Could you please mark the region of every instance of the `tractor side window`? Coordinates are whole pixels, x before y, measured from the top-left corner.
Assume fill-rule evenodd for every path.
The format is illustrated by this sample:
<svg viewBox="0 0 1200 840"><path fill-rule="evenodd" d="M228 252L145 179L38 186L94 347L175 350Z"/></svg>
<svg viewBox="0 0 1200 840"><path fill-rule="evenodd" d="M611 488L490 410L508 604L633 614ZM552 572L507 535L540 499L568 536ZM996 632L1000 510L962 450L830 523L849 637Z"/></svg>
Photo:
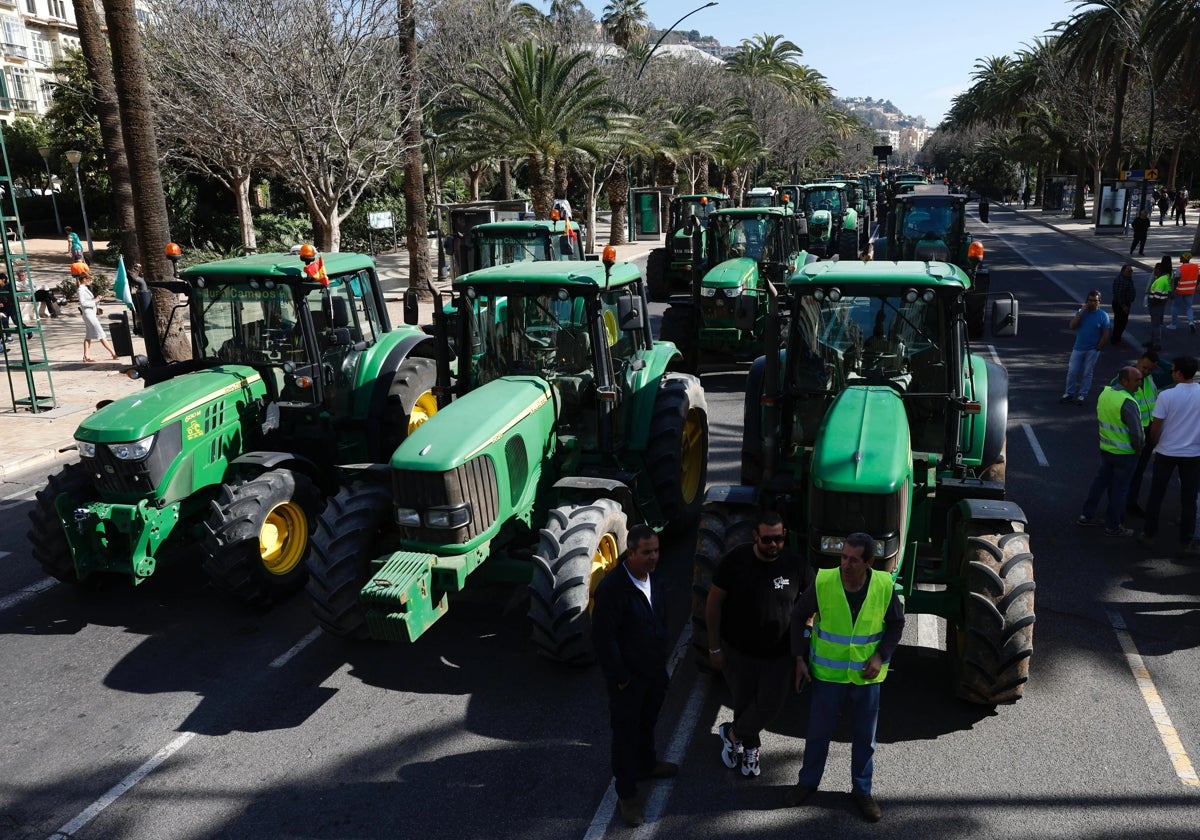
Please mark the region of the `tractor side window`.
<svg viewBox="0 0 1200 840"><path fill-rule="evenodd" d="M608 292L601 296L602 315L605 325L606 334L610 338L610 352L615 363L624 362L630 359L641 348L642 332L638 330L624 331L619 329L619 315L618 302L623 295L619 292ZM611 340L615 335L615 341Z"/></svg>
<svg viewBox="0 0 1200 840"><path fill-rule="evenodd" d="M380 321L374 312L374 302L370 294L371 287L369 274L365 269L355 274L349 282L350 290L350 296L349 300L354 319L357 323L359 340L370 342L374 342L376 338L375 324Z"/></svg>

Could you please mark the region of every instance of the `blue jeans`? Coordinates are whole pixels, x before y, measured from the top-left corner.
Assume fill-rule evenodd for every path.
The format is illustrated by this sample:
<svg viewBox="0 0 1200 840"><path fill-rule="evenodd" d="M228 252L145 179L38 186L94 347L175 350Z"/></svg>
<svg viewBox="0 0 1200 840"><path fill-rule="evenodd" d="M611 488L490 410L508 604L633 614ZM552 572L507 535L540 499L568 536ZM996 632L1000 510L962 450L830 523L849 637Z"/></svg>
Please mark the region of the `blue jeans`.
<svg viewBox="0 0 1200 840"><path fill-rule="evenodd" d="M1084 350L1074 349L1070 357L1064 393L1073 396L1085 397L1090 389L1094 369L1099 357L1099 350L1094 348Z"/></svg>
<svg viewBox="0 0 1200 840"><path fill-rule="evenodd" d="M1172 325L1176 325L1181 315L1187 323L1194 323L1193 300L1194 295L1183 295L1175 294L1171 322Z"/></svg>
<svg viewBox="0 0 1200 840"><path fill-rule="evenodd" d="M1108 529L1114 531L1121 526L1121 518L1125 508L1131 478L1138 459L1137 454L1117 454L1100 450L1101 464L1082 509L1083 515L1089 518L1095 516L1101 497L1107 491L1107 504L1105 524Z"/></svg>
<svg viewBox="0 0 1200 840"><path fill-rule="evenodd" d="M849 705L852 730L851 780L853 792L870 795L872 790L873 758L876 746L876 727L878 715L880 682L866 685L827 682L815 679L811 682L812 694L808 727L798 785L816 789L822 777L837 719L844 703Z"/></svg>

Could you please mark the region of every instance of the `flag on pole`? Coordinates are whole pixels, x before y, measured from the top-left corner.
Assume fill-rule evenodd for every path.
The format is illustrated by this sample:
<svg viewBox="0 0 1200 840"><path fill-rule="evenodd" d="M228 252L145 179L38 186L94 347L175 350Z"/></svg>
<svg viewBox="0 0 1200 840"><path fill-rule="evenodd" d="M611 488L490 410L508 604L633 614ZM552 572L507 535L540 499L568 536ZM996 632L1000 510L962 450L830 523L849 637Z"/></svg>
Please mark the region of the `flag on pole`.
<svg viewBox="0 0 1200 840"><path fill-rule="evenodd" d="M122 302L131 310L134 308L131 296L128 277L123 258L124 257L119 255L116 276L113 287L114 294L118 300Z"/></svg>
<svg viewBox="0 0 1200 840"><path fill-rule="evenodd" d="M314 262L307 264L304 268L305 273L311 278L327 286L329 285L329 280L324 268L323 255Z"/></svg>

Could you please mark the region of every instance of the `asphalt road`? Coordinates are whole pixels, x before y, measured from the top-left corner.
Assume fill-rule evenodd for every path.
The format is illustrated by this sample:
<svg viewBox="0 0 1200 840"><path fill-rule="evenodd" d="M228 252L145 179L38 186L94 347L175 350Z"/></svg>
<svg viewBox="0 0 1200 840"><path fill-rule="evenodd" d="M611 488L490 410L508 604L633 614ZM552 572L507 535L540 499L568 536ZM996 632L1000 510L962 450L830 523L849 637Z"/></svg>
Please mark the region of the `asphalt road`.
<svg viewBox="0 0 1200 840"><path fill-rule="evenodd" d="M1195 702L1200 572L1170 556L1178 499L1169 498L1159 552L1072 525L1097 464L1094 410L1058 405L1071 337L1065 323L1088 287L1107 289L1118 262L1110 255L994 209L984 234L995 291L1012 290L1022 302L1019 336L989 344L1011 372L1008 493L1028 515L1038 583L1035 652L1025 699L992 711L951 700L937 622L911 620L884 687L874 782L885 820L868 829L847 799L849 743L834 743L822 790L799 810L781 804L802 757L806 699L797 696L764 740L762 777L747 781L720 765L715 726L729 716L726 691L681 662L658 729L663 755L683 763L681 777L649 787L648 825L634 833L612 818L606 704L597 672L549 666L529 647L520 588L489 585L453 598L449 614L415 645L350 644L315 633L302 596L266 613L249 612L206 586L202 574L187 564L162 569L136 590L119 581L96 593L46 583L25 543L26 514L47 473L16 476L0 488L0 838L81 838L404 837L529 839L859 837L1191 838L1200 819L1200 788L1180 778L1200 755L1200 713ZM712 435L709 482L734 482L741 421L741 368L705 372ZM690 587L690 540L670 543L663 563L675 632L685 633ZM1107 379L1126 358L1110 349L1097 369Z"/></svg>

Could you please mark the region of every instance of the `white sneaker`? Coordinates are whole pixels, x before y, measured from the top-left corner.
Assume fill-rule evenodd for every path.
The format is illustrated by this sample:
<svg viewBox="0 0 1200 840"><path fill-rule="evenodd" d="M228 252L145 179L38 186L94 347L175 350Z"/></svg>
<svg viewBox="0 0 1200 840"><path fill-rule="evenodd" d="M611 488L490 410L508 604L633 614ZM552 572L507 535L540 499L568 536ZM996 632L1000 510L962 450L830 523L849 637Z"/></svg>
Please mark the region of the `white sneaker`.
<svg viewBox="0 0 1200 840"><path fill-rule="evenodd" d="M726 767L732 769L739 766L742 762L743 758L743 748L742 744L732 740L728 733L732 725L731 723L722 723L719 727L718 731L722 741L722 747L721 758Z"/></svg>
<svg viewBox="0 0 1200 840"><path fill-rule="evenodd" d="M756 777L760 775L759 756L759 748L745 748L743 753L741 765L741 774L746 777L752 776Z"/></svg>
<svg viewBox="0 0 1200 840"><path fill-rule="evenodd" d="M1177 328L1178 327L1174 324L1170 324L1165 327L1168 330L1176 330Z"/></svg>

